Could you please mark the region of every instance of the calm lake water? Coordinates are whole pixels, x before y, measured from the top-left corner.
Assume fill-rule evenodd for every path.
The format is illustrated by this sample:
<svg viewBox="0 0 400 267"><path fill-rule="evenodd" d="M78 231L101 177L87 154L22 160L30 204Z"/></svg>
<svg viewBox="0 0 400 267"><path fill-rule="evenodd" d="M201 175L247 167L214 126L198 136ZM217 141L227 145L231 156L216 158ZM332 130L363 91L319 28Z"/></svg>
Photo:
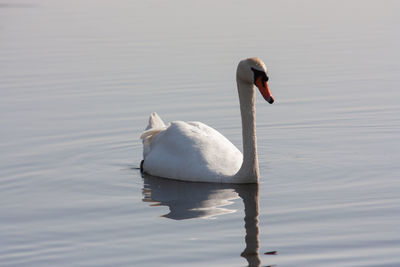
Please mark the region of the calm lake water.
<svg viewBox="0 0 400 267"><path fill-rule="evenodd" d="M0 0L0 266L347 266L400 266L400 68L399 1L152 1L108 1ZM139 137L151 112L156 111L165 120L197 120L214 127L241 149L241 126L234 71L240 59L257 55L266 62L270 78L270 87L277 101L272 105L265 103L257 92L257 130L261 185L218 185L177 182L141 175L137 168L142 158L142 145ZM241 256L244 250L254 255Z"/></svg>

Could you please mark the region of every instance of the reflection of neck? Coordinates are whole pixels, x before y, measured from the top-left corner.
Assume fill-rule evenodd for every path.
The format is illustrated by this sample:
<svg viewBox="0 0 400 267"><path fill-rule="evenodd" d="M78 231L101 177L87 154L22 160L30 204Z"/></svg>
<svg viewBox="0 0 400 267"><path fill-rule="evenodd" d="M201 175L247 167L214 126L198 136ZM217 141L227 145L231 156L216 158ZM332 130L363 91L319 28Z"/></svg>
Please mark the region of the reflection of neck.
<svg viewBox="0 0 400 267"><path fill-rule="evenodd" d="M252 184L247 188L243 188L244 190L239 189L238 192L240 197L243 199L245 211L245 224L246 234L245 238L246 246L245 250L242 252L241 256L245 257L249 264L249 266L260 266L261 262L259 255L259 228L258 223L259 207L258 205L259 199L258 195L259 191L258 184Z"/></svg>
<svg viewBox="0 0 400 267"><path fill-rule="evenodd" d="M241 167L235 176L234 174L234 180L237 180L239 182L254 183L258 182L259 173L257 151L256 138L255 115L255 91L253 85L244 83L239 80L237 81L241 115L242 123L242 131L243 153L243 162Z"/></svg>

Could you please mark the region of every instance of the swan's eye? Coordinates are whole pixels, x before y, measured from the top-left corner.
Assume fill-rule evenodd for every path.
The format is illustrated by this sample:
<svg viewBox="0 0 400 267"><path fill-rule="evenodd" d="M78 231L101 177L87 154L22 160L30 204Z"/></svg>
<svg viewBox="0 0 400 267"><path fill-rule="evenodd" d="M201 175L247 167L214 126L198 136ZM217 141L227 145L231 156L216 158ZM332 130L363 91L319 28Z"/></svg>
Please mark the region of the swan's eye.
<svg viewBox="0 0 400 267"><path fill-rule="evenodd" d="M258 78L261 77L263 82L263 83L268 82L269 78L265 72L263 71L258 70L253 68L251 68L254 74L254 84Z"/></svg>

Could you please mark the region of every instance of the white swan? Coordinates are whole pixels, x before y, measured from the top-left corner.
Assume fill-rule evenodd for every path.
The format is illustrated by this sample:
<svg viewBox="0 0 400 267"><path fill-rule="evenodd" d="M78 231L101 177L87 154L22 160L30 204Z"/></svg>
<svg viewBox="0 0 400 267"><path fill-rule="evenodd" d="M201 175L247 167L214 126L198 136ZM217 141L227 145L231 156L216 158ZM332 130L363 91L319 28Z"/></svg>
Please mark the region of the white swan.
<svg viewBox="0 0 400 267"><path fill-rule="evenodd" d="M265 100L272 104L274 100L269 89L265 65L259 58L250 58L241 61L238 65L236 76L242 121L243 155L232 143L216 130L200 122L194 122L172 121L167 127L155 112L150 115L148 126L141 136L143 143L143 160L141 166L142 171L155 176L187 181L226 183L258 183L259 173L256 140L255 115L255 95L254 84L258 87Z"/></svg>

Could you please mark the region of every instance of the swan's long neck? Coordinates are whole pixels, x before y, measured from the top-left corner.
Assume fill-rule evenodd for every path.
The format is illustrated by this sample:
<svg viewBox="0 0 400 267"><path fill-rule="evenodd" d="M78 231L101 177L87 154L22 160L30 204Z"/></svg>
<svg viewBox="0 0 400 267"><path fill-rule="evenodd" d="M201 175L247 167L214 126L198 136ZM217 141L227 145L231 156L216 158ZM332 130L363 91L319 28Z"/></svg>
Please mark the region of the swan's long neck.
<svg viewBox="0 0 400 267"><path fill-rule="evenodd" d="M235 182L248 183L258 183L259 173L257 150L256 131L256 123L255 116L256 118L255 103L255 91L253 85L251 84L244 83L239 80L237 81L239 97L242 125L243 151L243 162L241 167L237 173L233 177Z"/></svg>

